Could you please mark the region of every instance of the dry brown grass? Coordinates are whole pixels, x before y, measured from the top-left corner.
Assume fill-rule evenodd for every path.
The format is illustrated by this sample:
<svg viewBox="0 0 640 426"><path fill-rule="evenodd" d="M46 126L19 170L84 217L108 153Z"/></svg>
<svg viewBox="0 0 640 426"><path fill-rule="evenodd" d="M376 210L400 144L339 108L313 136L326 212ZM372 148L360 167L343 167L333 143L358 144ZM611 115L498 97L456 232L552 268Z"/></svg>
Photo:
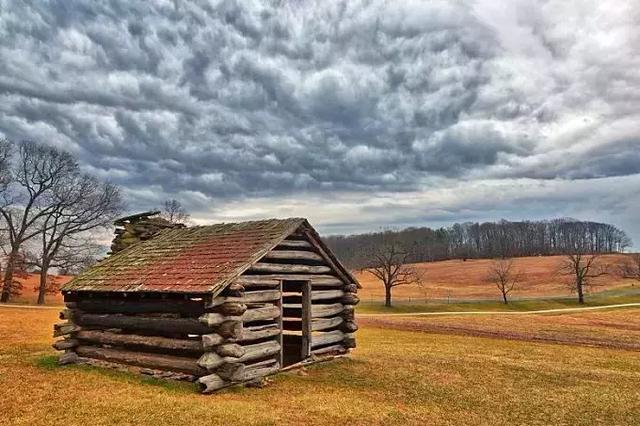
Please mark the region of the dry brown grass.
<svg viewBox="0 0 640 426"><path fill-rule="evenodd" d="M479 299L496 298L500 295L494 284L486 280L492 260L487 259L467 260L454 260L415 264L424 277L421 285L412 285L396 287L393 291L394 297L399 300L405 298L424 299L436 298L440 299L450 297L454 299ZM523 272L523 282L512 292L511 297L567 296L571 294L566 284L566 278L557 274L558 266L563 260L564 256L549 256L545 257L526 257L514 259L515 268ZM381 300L385 297L382 284L369 273L356 272L356 276L363 287L359 292L363 300ZM632 280L624 280L612 275L597 278L594 282L597 286L595 292L631 285ZM602 261L614 265L620 262L622 255L608 255L602 257Z"/></svg>
<svg viewBox="0 0 640 426"><path fill-rule="evenodd" d="M637 352L607 349L402 331L366 326L359 332L359 347L350 359L312 367L305 377L291 373L278 375L271 386L261 389L237 389L209 396L197 395L190 385L169 385L146 381L131 375L84 367L56 367L53 363L50 334L56 311L0 308L0 425L98 425L131 424L151 425L284 424L353 425L474 424L640 424L640 359ZM614 321L626 322L628 318L618 318Z"/></svg>
<svg viewBox="0 0 640 426"><path fill-rule="evenodd" d="M633 350L640 351L640 315L638 309L624 309L626 310L596 311L576 313L508 316L502 315L484 315L471 318L463 316L421 317L377 317L361 318L359 323L368 325L392 329L475 336L558 343Z"/></svg>

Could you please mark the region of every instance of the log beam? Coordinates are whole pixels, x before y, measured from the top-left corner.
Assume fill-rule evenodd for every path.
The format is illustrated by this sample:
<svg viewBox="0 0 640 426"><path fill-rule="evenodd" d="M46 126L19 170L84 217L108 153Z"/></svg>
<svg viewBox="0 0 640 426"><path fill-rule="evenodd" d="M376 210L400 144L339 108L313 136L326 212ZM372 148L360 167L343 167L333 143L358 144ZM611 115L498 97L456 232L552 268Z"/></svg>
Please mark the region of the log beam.
<svg viewBox="0 0 640 426"><path fill-rule="evenodd" d="M266 259L291 260L305 260L318 261L322 262L324 260L323 257L316 253L311 251L293 250L272 250L263 257Z"/></svg>
<svg viewBox="0 0 640 426"><path fill-rule="evenodd" d="M108 345L131 347L130 346L151 349L157 349L200 352L204 350L202 340L178 339L153 336L146 336L130 334L120 334L107 331L89 330L80 331L75 334L76 339L86 342Z"/></svg>
<svg viewBox="0 0 640 426"><path fill-rule="evenodd" d="M250 272L284 273L299 274L324 274L332 271L330 267L322 265L322 266L301 265L291 264L277 264L258 262L251 266L248 271Z"/></svg>
<svg viewBox="0 0 640 426"><path fill-rule="evenodd" d="M200 367L194 359L183 357L155 354L137 352L115 349L100 348L92 346L81 346L76 347L76 351L79 356L132 365L143 367L187 373L202 376L207 374L206 370Z"/></svg>

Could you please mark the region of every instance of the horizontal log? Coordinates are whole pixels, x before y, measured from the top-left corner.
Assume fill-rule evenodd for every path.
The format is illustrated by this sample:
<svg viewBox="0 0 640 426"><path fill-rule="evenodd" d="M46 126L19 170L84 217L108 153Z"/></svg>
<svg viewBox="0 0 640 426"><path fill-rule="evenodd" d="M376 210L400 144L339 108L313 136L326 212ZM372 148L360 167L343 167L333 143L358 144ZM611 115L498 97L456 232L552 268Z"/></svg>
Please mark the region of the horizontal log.
<svg viewBox="0 0 640 426"><path fill-rule="evenodd" d="M334 316L339 314L343 311L344 307L341 303L335 303L333 304L322 304L312 305L312 318L318 318L329 317ZM283 303L284 313L284 317L298 316L298 314L293 313L302 309L302 305L298 303Z"/></svg>
<svg viewBox="0 0 640 426"><path fill-rule="evenodd" d="M347 351L345 347L344 346L340 344L335 344L337 345L333 345L315 349L312 349L311 353L314 355L319 355L334 354L332 353L338 354L342 354L346 352Z"/></svg>
<svg viewBox="0 0 640 426"><path fill-rule="evenodd" d="M263 358L267 356L279 353L281 348L279 343L274 340L250 345L243 346L245 352L242 357L238 358L237 362L245 363L252 360Z"/></svg>
<svg viewBox="0 0 640 426"><path fill-rule="evenodd" d="M214 352L205 352L197 361L197 365L202 368L208 371L212 371L225 363L225 358L221 356Z"/></svg>
<svg viewBox="0 0 640 426"><path fill-rule="evenodd" d="M75 324L68 322L60 323L54 324L54 330L53 337L65 336L70 334L81 330L82 328Z"/></svg>
<svg viewBox="0 0 640 426"><path fill-rule="evenodd" d="M226 382L216 374L211 374L198 378L197 382L200 388L202 394L208 394L225 387L228 383Z"/></svg>
<svg viewBox="0 0 640 426"><path fill-rule="evenodd" d="M220 345L215 348L215 352L219 355L223 357L232 357L239 358L243 356L246 352L244 347L236 343L226 343Z"/></svg>
<svg viewBox="0 0 640 426"><path fill-rule="evenodd" d="M68 308L64 309L59 313L59 319L64 320L68 320L72 321L73 319L73 310Z"/></svg>
<svg viewBox="0 0 640 426"><path fill-rule="evenodd" d="M312 295L311 297L312 301L323 300L334 299L343 297L346 294L341 290L320 290L316 291L312 291Z"/></svg>
<svg viewBox="0 0 640 426"><path fill-rule="evenodd" d="M255 283L256 286L263 282L265 286L267 285L278 286L280 280L311 281L313 287L343 287L344 283L341 279L332 275L322 274L315 275L311 274L294 274L272 273L274 274L258 275L243 275L236 280L243 282L248 289L250 285L249 282ZM278 284L274 283L278 280Z"/></svg>
<svg viewBox="0 0 640 426"><path fill-rule="evenodd" d="M64 350L71 349L79 345L79 341L76 339L62 339L64 340L59 340L55 342L52 346L54 349L59 350Z"/></svg>
<svg viewBox="0 0 640 426"><path fill-rule="evenodd" d="M300 260L323 261L323 257L316 253L311 251L295 250L272 250L263 257L266 259L291 260Z"/></svg>
<svg viewBox="0 0 640 426"><path fill-rule="evenodd" d="M274 278L270 278L258 275L245 275L237 278L235 282L242 284L246 289L261 288L263 287L268 288L272 288L279 287L280 283L280 279Z"/></svg>
<svg viewBox="0 0 640 426"><path fill-rule="evenodd" d="M245 370L239 381L248 381L267 376L273 374L277 373L280 369L280 363L278 362L272 366L264 367L256 367L248 366Z"/></svg>
<svg viewBox="0 0 640 426"><path fill-rule="evenodd" d="M187 351L202 352L204 348L201 340L189 339L178 339L154 336L145 336L130 334L120 334L107 331L89 330L77 332L75 337L82 341L101 344L130 347L137 347L149 349L158 349Z"/></svg>
<svg viewBox="0 0 640 426"><path fill-rule="evenodd" d="M223 323L228 317L220 313L205 313L198 318L198 320L201 324L205 324L209 327L215 327Z"/></svg>
<svg viewBox="0 0 640 426"><path fill-rule="evenodd" d="M338 330L333 331L318 333L313 334L311 338L311 346L312 348L320 346L343 341L345 337L344 333Z"/></svg>
<svg viewBox="0 0 640 426"><path fill-rule="evenodd" d="M249 361L262 358L279 353L280 349L279 343L275 341L269 341L251 345L243 346L244 354L240 357L222 356L215 352L207 352L198 359L197 364L201 367L209 371L213 371L224 364L229 363L245 363Z"/></svg>
<svg viewBox="0 0 640 426"><path fill-rule="evenodd" d="M307 241L301 240L283 240L283 241L279 243L276 247L276 249L281 249L302 248L310 248L314 247Z"/></svg>
<svg viewBox="0 0 640 426"><path fill-rule="evenodd" d="M204 301L159 299L160 300L124 300L99 298L97 299L84 299L74 302L77 308L88 313L112 313L133 314L156 313L176 313L187 316L198 316L204 312ZM66 302L68 308L70 302Z"/></svg>
<svg viewBox="0 0 640 426"><path fill-rule="evenodd" d="M340 317L332 317L330 318L324 318L316 319L312 320L312 331L320 331L329 329L337 327L343 324L344 320Z"/></svg>
<svg viewBox="0 0 640 426"><path fill-rule="evenodd" d="M281 296L281 292L278 290L260 290L256 291L246 292L241 297L216 297L207 307L214 308L217 312L220 307L233 303L238 304L263 303L279 300Z"/></svg>
<svg viewBox="0 0 640 426"><path fill-rule="evenodd" d="M187 373L202 376L207 374L206 370L200 367L194 359L183 357L155 354L143 353L117 349L100 348L92 346L81 346L76 347L77 354L83 357L99 359L106 361L156 369Z"/></svg>
<svg viewBox="0 0 640 426"><path fill-rule="evenodd" d="M206 334L213 331L211 328L201 323L196 318L162 318L152 317L130 316L119 314L90 314L84 313L80 314L74 313L77 323L82 326L97 326L105 328L115 328L140 331L149 331L161 334Z"/></svg>
<svg viewBox="0 0 640 426"><path fill-rule="evenodd" d="M229 339L230 342L245 342L271 337L276 336L280 334L280 330L277 324L269 324L267 325L256 326L250 327L244 327L241 334L238 338L233 339Z"/></svg>
<svg viewBox="0 0 640 426"><path fill-rule="evenodd" d="M251 365L237 364L226 364L219 368L216 372L218 375L226 380L237 383L249 381L275 373L280 370L280 365L278 361L274 359L269 360Z"/></svg>
<svg viewBox="0 0 640 426"><path fill-rule="evenodd" d="M354 293L347 293L341 298L340 302L345 305L354 305L358 304L360 300L356 294Z"/></svg>
<svg viewBox="0 0 640 426"><path fill-rule="evenodd" d="M241 316L241 320L245 323L253 321L261 321L274 319L280 317L281 313L279 307L275 306L260 307L262 308L249 309Z"/></svg>
<svg viewBox="0 0 640 426"><path fill-rule="evenodd" d="M249 268L249 272L257 272L280 273L305 274L322 274L331 272L331 268L327 266L295 265L297 264L280 264L257 262Z"/></svg>
<svg viewBox="0 0 640 426"><path fill-rule="evenodd" d="M209 333L211 334L206 334L201 336L203 350L208 351L220 344L224 341L224 338L220 335L216 333Z"/></svg>

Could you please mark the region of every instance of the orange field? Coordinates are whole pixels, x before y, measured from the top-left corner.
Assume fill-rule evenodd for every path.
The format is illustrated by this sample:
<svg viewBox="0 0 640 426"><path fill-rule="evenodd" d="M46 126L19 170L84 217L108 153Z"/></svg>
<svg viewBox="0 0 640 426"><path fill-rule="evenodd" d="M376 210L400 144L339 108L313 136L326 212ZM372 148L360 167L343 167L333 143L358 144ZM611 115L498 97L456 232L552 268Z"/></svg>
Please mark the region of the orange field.
<svg viewBox="0 0 640 426"><path fill-rule="evenodd" d="M23 286L20 296L15 297L10 300L14 303L32 304L36 304L38 295L39 278L39 274L30 274L28 278L16 278ZM62 304L62 296L59 291L54 293L48 293L45 298L45 303L49 305L58 305ZM51 279L54 280L55 284L59 286L69 281L73 277L61 275L59 276L50 276Z"/></svg>
<svg viewBox="0 0 640 426"><path fill-rule="evenodd" d="M409 299L416 300L443 299L490 299L499 297L499 293L495 286L487 280L488 273L492 260L486 259L454 260L414 264L422 275L422 284L394 287L393 296L397 301ZM545 257L527 257L514 259L515 266L522 274L522 283L511 293L512 297L567 296L571 294L567 284L567 277L558 274L558 266L564 260L564 256L549 256ZM368 273L359 271L354 274L363 287L358 293L363 301L384 299L384 289L381 282ZM632 281L619 278L612 274L593 280L597 286L592 290L599 291L631 285ZM601 257L601 261L611 265L612 269L623 259L623 255L609 255Z"/></svg>

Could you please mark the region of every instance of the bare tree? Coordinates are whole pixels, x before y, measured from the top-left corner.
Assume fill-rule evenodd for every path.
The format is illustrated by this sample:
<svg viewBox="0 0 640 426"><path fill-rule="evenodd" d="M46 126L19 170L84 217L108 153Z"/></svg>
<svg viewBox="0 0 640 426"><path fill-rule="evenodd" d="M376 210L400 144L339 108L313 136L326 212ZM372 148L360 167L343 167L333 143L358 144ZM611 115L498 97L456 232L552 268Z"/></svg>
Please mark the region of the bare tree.
<svg viewBox="0 0 640 426"><path fill-rule="evenodd" d="M626 256L623 262L619 266L619 274L622 278L633 279L636 281L640 282L640 253L634 253Z"/></svg>
<svg viewBox="0 0 640 426"><path fill-rule="evenodd" d="M494 284L501 293L504 304L508 304L508 295L514 290L521 280L521 273L515 269L513 259L498 259L493 261L489 269L489 273L488 280Z"/></svg>
<svg viewBox="0 0 640 426"><path fill-rule="evenodd" d="M41 242L37 265L40 271L40 280L37 304L44 304L47 290L48 274L51 267L69 268L83 256L93 243L85 238L78 238L89 231L110 226L112 221L119 215L122 209L122 202L118 187L110 183L103 183L90 176L73 173L68 176L63 187L54 194L53 200L56 207L51 211L39 222L41 230L40 236Z"/></svg>
<svg viewBox="0 0 640 426"><path fill-rule="evenodd" d="M594 284L592 279L609 274L608 265L600 262L600 255L596 254L588 255L578 252L566 256L564 261L559 265L559 272L563 275L570 277L569 285L572 291L576 292L579 304L584 304L584 295Z"/></svg>
<svg viewBox="0 0 640 426"><path fill-rule="evenodd" d="M6 162L11 166L3 169L0 187L0 216L3 221L2 226L8 237L7 260L4 273L2 291L0 302L7 302L11 295L11 288L14 282L13 277L14 269L22 244L41 233L41 228L36 225L56 209L56 204L51 200L55 191L63 186L68 175L78 168L77 163L69 154L50 147L29 142L23 142L16 147L6 143L2 144L7 147ZM15 163L10 163L15 157Z"/></svg>
<svg viewBox="0 0 640 426"><path fill-rule="evenodd" d="M185 223L190 218L189 214L179 201L175 199L165 200L161 216L165 219L173 223Z"/></svg>
<svg viewBox="0 0 640 426"><path fill-rule="evenodd" d="M377 278L383 283L385 290L385 306L389 308L392 304L392 292L393 288L404 285L417 284L421 282L420 276L416 268L406 262L412 254L402 246L396 240L391 240L383 242L372 250L369 256L369 266L363 269Z"/></svg>

